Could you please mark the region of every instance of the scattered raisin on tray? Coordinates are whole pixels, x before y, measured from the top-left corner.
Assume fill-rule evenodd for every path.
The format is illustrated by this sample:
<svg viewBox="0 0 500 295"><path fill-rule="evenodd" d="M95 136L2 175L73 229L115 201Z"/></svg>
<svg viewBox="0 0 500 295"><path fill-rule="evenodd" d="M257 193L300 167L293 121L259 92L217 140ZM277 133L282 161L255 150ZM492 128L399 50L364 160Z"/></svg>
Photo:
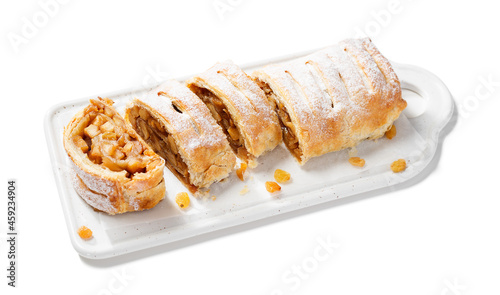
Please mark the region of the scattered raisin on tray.
<svg viewBox="0 0 500 295"><path fill-rule="evenodd" d="M81 226L77 231L77 232L81 239L87 240L91 238L93 234L91 230L85 226Z"/></svg>
<svg viewBox="0 0 500 295"><path fill-rule="evenodd" d="M176 202L179 207L183 209L188 207L190 203L190 199L188 193L184 192L183 192L176 194Z"/></svg>
<svg viewBox="0 0 500 295"><path fill-rule="evenodd" d="M281 187L275 182L267 181L265 184L267 192L273 193L281 190Z"/></svg>
<svg viewBox="0 0 500 295"><path fill-rule="evenodd" d="M354 166L361 167L363 167L365 164L365 160L359 157L350 157L349 159L349 163Z"/></svg>
<svg viewBox="0 0 500 295"><path fill-rule="evenodd" d="M399 159L395 161L391 164L391 170L396 173L404 171L406 168L406 161L403 159Z"/></svg>
<svg viewBox="0 0 500 295"><path fill-rule="evenodd" d="M280 169L276 169L274 173L274 179L279 183L285 183L289 181L291 176L290 173L289 173L285 171Z"/></svg>

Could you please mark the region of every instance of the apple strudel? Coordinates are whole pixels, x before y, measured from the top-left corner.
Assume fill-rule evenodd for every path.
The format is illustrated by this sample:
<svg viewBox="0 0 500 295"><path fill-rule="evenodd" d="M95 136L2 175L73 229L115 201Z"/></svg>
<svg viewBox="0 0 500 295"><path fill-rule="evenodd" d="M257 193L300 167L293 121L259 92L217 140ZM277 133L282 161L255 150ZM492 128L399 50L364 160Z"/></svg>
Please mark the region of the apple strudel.
<svg viewBox="0 0 500 295"><path fill-rule="evenodd" d="M166 160L166 165L175 176L193 193L202 188L206 188L211 184L227 177L235 166L236 158L230 147L222 130L200 99L184 85L174 80L168 80L142 98L135 98L127 108L125 118L146 142L161 156Z"/></svg>
<svg viewBox="0 0 500 295"><path fill-rule="evenodd" d="M85 108L76 114L64 130L64 147L73 164L73 183L76 191L89 205L98 210L112 215L132 211L139 211L153 207L165 196L165 183L163 177L164 160L153 151L124 120L113 107L113 101L105 98L90 99L90 104Z"/></svg>
<svg viewBox="0 0 500 295"><path fill-rule="evenodd" d="M254 72L252 76L266 94L269 99L274 101L282 130L285 145L300 164L306 163L310 158L357 145L362 140L379 138L389 129L406 106L406 101L402 99L400 83L397 76L389 62L368 38L362 39L349 39L315 53L282 64L270 65Z"/></svg>

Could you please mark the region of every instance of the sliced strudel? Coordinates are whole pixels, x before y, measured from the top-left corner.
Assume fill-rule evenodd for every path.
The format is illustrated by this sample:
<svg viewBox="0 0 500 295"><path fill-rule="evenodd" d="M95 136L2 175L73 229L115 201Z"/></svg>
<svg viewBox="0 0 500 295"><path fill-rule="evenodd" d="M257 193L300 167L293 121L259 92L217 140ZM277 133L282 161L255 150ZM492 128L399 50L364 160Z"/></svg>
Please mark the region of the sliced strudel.
<svg viewBox="0 0 500 295"><path fill-rule="evenodd" d="M74 186L78 194L91 206L96 209L113 215L130 211L138 211L154 207L165 196L165 185L163 177L164 160L153 151L124 120L113 107L113 100L99 98L90 100L90 104L75 115L64 131L64 146L73 164L73 173Z"/></svg>
<svg viewBox="0 0 500 295"><path fill-rule="evenodd" d="M217 64L205 72L187 81L188 87L206 104L213 116L223 129L234 152L241 160L247 162L251 168L257 165L256 158L265 152L274 149L281 141L281 133L278 119L273 107L257 84L236 65L230 61Z"/></svg>
<svg viewBox="0 0 500 295"><path fill-rule="evenodd" d="M354 146L364 139L375 139L381 137L392 125L406 106L406 101L402 99L399 79L388 61L369 39L349 39L310 55L282 64L270 65L253 73L254 79L264 91L269 99L274 100L283 133L283 142L300 164L304 164L311 158L330 152Z"/></svg>
<svg viewBox="0 0 500 295"><path fill-rule="evenodd" d="M230 147L222 130L200 99L184 85L174 80L169 80L150 92L142 98L137 98L127 107L125 118L149 145L166 160L166 165L179 180L193 193L197 192L200 188L206 188L211 184L225 178L235 166L236 158Z"/></svg>

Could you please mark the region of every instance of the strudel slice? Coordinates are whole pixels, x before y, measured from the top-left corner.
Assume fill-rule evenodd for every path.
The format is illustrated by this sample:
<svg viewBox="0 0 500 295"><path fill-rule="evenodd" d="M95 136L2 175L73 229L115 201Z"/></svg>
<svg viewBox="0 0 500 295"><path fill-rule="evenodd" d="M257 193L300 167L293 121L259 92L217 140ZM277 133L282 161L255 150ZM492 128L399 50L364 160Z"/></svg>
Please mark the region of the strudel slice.
<svg viewBox="0 0 500 295"><path fill-rule="evenodd" d="M264 91L269 99L274 100L283 133L283 142L300 164L306 163L310 158L357 145L362 140L379 138L388 130L406 106L406 101L402 99L399 79L389 62L378 50L369 38L363 39L349 39L310 55L282 64L270 65L253 73L254 79Z"/></svg>
<svg viewBox="0 0 500 295"><path fill-rule="evenodd" d="M96 209L113 215L130 211L138 211L154 207L165 196L165 185L163 177L164 160L153 151L124 120L113 107L113 100L99 98L90 100L90 104L85 108L76 114L64 130L64 146L73 164L73 177L75 190L89 205Z"/></svg>
<svg viewBox="0 0 500 295"><path fill-rule="evenodd" d="M187 86L207 105L212 115L224 130L231 147L237 156L243 161L248 163L251 168L257 165L256 158L262 154L275 148L281 141L281 133L278 119L273 107L257 84L234 63L228 62L218 63L205 72L187 81Z"/></svg>
<svg viewBox="0 0 500 295"><path fill-rule="evenodd" d="M149 145L161 156L166 160L166 165L177 178L193 193L228 176L235 166L236 158L230 147L222 130L211 115L209 111L200 99L184 85L174 80L168 80L144 97L134 99L127 108L125 118Z"/></svg>

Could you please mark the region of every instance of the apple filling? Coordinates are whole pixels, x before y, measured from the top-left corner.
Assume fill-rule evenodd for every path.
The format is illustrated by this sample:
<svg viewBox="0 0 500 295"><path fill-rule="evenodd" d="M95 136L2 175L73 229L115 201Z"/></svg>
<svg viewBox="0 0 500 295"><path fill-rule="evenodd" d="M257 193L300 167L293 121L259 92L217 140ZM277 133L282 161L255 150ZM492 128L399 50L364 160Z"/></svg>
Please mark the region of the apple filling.
<svg viewBox="0 0 500 295"><path fill-rule="evenodd" d="M75 145L94 163L102 166L114 172L126 171L126 176L132 178L135 173L143 173L152 170L160 164L161 160L155 157L155 153L137 139L135 134L129 134L126 129L124 119L109 106L104 106L93 103L81 124L82 124L72 138Z"/></svg>
<svg viewBox="0 0 500 295"><path fill-rule="evenodd" d="M292 122L290 117L286 108L276 96L271 88L268 83L264 82L259 79L255 79L260 88L265 92L266 96L271 103L271 104L275 106L275 110L278 115L282 131L283 141L288 150L298 159L300 159L302 155L302 151L300 147L298 139L296 135L296 129Z"/></svg>
<svg viewBox="0 0 500 295"><path fill-rule="evenodd" d="M206 105L217 122L222 128L227 137L227 138L234 153L241 159L247 161L251 157L245 147L244 139L226 107L221 99L209 90L208 89L190 85L191 89Z"/></svg>
<svg viewBox="0 0 500 295"><path fill-rule="evenodd" d="M128 120L137 132L155 152L165 159L167 167L179 178L187 185L190 185L190 174L187 166L183 159L179 153L177 145L172 135L168 133L166 129L161 122L154 118L149 111L136 105L129 109ZM196 186L192 186L190 189L196 190Z"/></svg>

